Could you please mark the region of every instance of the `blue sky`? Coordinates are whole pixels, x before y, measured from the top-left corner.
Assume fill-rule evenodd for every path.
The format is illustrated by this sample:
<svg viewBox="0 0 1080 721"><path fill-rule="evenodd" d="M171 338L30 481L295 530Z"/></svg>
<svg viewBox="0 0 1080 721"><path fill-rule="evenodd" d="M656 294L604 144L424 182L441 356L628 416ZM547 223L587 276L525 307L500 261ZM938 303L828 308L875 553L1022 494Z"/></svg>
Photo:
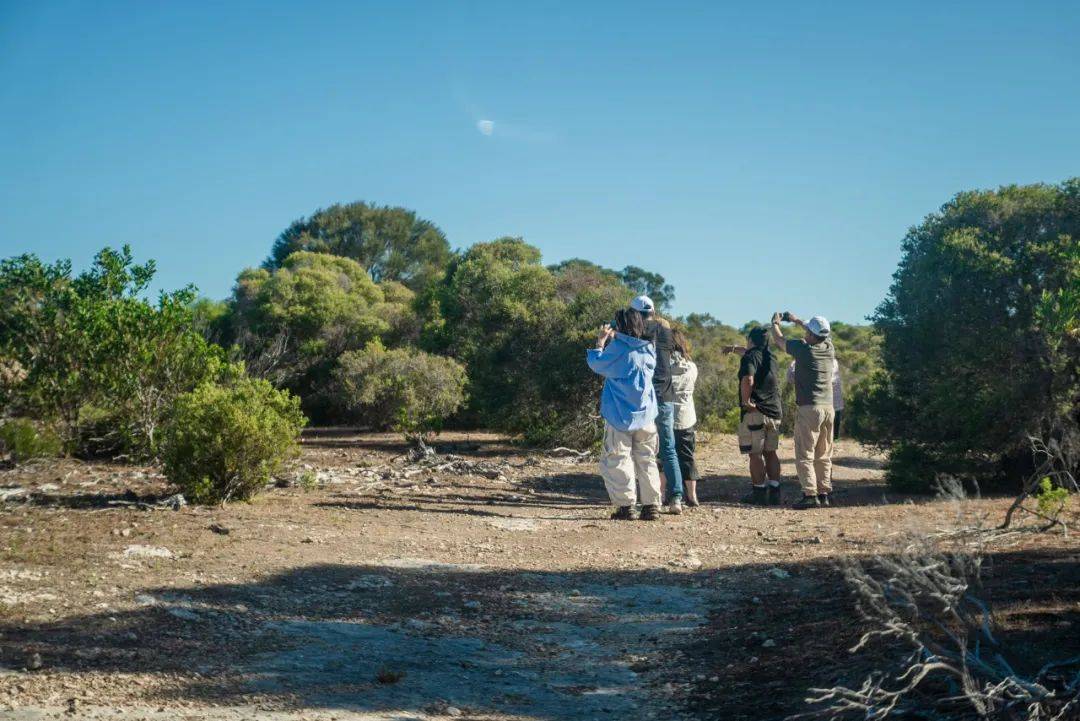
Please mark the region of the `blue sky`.
<svg viewBox="0 0 1080 721"><path fill-rule="evenodd" d="M241 268L258 264L287 223L331 202L358 200L406 206L441 226L455 247L515 234L540 247L548 263L578 255L614 268L633 263L664 274L677 288L676 312L707 311L734 325L781 308L858 322L884 297L906 231L959 190L1062 179L1080 173L1080 3L769 3L493 2L0 2L0 257L29 251L85 265L100 246L131 243L138 257L158 260L160 288L195 282L206 296L224 298Z"/></svg>

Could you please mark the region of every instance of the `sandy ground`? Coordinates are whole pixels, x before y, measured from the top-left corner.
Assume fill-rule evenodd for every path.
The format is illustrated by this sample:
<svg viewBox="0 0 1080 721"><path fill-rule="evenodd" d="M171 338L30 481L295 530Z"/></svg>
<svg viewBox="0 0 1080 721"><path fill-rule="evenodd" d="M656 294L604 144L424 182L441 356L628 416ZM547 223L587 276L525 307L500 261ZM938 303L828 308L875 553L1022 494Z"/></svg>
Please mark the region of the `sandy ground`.
<svg viewBox="0 0 1080 721"><path fill-rule="evenodd" d="M63 461L0 472L0 719L72 718L173 719L522 719L781 718L809 681L803 673L760 680L752 671L811 653L834 654L836 649L813 651L784 610L848 597L840 581L828 570L836 557L886 550L899 534L944 531L956 525L957 504L893 496L883 486L880 460L846 440L836 448L836 507L812 511L739 506L749 479L732 437L718 436L700 448L702 507L655 522L613 522L594 459L526 452L491 434L451 434L439 440L446 461L424 468L409 463L395 437L326 429L306 436L302 464L318 480L314 487L272 488L249 504L173 510L152 505L171 493L155 469ZM1059 536L1026 534L1023 548L1076 555L1076 544ZM966 502L966 517L1000 518L1005 499ZM780 449L786 475L794 475L790 441ZM1075 613L1080 602L1067 594L1061 602Z"/></svg>

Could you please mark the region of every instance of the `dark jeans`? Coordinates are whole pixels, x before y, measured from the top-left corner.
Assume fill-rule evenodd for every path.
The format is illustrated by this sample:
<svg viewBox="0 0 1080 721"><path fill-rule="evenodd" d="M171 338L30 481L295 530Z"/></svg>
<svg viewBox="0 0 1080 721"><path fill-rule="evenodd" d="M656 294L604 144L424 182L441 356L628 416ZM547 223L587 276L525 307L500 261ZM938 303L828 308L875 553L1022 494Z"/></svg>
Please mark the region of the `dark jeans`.
<svg viewBox="0 0 1080 721"><path fill-rule="evenodd" d="M841 424L844 411L842 410L834 410L834 440L839 439L840 435Z"/></svg>
<svg viewBox="0 0 1080 721"><path fill-rule="evenodd" d="M683 481L696 481L698 477L695 460L696 440L695 428L674 430L676 450Z"/></svg>
<svg viewBox="0 0 1080 721"><path fill-rule="evenodd" d="M667 501L683 497L683 489L682 476L679 464L673 425L674 419L674 404L669 402L665 403L661 402L658 406L658 414L656 420L659 444L659 459L666 478L667 492Z"/></svg>

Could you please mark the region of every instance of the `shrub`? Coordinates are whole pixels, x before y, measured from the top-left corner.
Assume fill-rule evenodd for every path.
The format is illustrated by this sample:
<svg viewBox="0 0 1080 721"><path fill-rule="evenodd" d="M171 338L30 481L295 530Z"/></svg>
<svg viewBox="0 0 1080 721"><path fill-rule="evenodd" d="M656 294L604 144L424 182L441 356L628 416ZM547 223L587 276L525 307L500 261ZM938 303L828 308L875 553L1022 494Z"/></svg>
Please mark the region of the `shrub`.
<svg viewBox="0 0 1080 721"><path fill-rule="evenodd" d="M475 245L454 259L444 278L418 297L417 305L426 322L421 340L426 349L455 358L469 369L470 401L460 420L522 435L529 444L589 446L602 435L602 425L597 410L602 380L585 364L585 351L595 340L596 328L629 302L632 295L617 274L585 261L571 261L549 269L541 264L540 251L518 238L504 238Z"/></svg>
<svg viewBox="0 0 1080 721"><path fill-rule="evenodd" d="M411 349L386 350L378 341L368 344L363 350L347 352L341 356L335 376L339 399L349 413L375 428L392 428L409 436L420 436L439 429L444 420L459 409L465 400L466 373L463 367L454 360Z"/></svg>
<svg viewBox="0 0 1080 721"><path fill-rule="evenodd" d="M363 266L350 258L315 252L296 252L282 260L280 267L243 270L238 278L230 304L227 340L235 344L250 374L265 379L300 396L308 413L320 421L339 421L328 393L332 384L332 373L342 352L361 349L372 340L396 341L413 337L418 332L412 307L413 292L399 283L376 284Z"/></svg>
<svg viewBox="0 0 1080 721"><path fill-rule="evenodd" d="M34 458L59 456L62 451L62 445L60 439L51 429L37 424L27 419L11 419L0 425L0 455L9 454L13 462L20 463Z"/></svg>
<svg viewBox="0 0 1080 721"><path fill-rule="evenodd" d="M248 499L265 486L286 460L298 455L298 434L307 421L300 410L298 399L287 392L277 390L267 381L241 377L228 385L207 383L177 399L171 411L163 433L162 452L167 477L181 488L190 501L197 503L213 503Z"/></svg>
<svg viewBox="0 0 1080 721"><path fill-rule="evenodd" d="M878 308L873 321L882 334L883 378L877 379L851 427L859 429L860 439L892 452L891 477L932 484L933 474L924 472L924 465L949 461L966 477L1007 480L1011 484L1031 475L1033 468L1030 439L1056 440L1080 421L1080 295L1080 178L1057 185L1007 186L996 191L963 192L909 232L903 243L903 256L887 298ZM908 459L915 463L915 473L900 470Z"/></svg>
<svg viewBox="0 0 1080 721"><path fill-rule="evenodd" d="M129 247L118 251L106 248L98 254L90 268L73 278L69 260L47 265L31 254L0 261L0 398L15 414L46 419L55 425L69 449L79 454L87 451L81 440L86 437L87 406L108 409L111 425L105 437L95 429L92 436L117 450L140 458L155 455L157 427L175 397L216 376L222 369L222 350L207 343L195 327L191 303L195 297L193 287L161 295L155 304L142 298L155 272L154 264L135 265Z"/></svg>

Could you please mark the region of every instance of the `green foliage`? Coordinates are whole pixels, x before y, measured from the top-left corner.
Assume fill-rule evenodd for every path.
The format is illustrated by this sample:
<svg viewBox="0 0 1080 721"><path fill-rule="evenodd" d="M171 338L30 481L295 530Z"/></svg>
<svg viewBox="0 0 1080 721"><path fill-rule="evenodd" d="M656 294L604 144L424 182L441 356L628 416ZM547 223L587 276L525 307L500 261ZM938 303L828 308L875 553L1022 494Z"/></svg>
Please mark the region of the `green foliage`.
<svg viewBox="0 0 1080 721"><path fill-rule="evenodd" d="M698 378L695 390L695 405L701 429L714 432L736 432L739 420L738 381L739 356L722 352L724 347L733 345L744 346L746 342L745 336L737 329L722 323L708 314L691 314L679 320L692 346L692 356L698 367Z"/></svg>
<svg viewBox="0 0 1080 721"><path fill-rule="evenodd" d="M1038 492L1034 496L1037 502L1038 512L1045 517L1051 519L1056 519L1065 508L1069 500L1069 489L1054 485L1049 477L1043 477L1040 482Z"/></svg>
<svg viewBox="0 0 1080 721"><path fill-rule="evenodd" d="M946 458L964 474L990 477L1022 476L1030 469L1028 436L1051 438L1080 421L1080 345L1076 332L1080 269L1080 179L1057 185L1006 186L996 191L963 192L909 232L903 243L903 256L887 299L879 307L873 321L882 334L884 372L859 405L859 437L893 452L894 477L907 458L934 464ZM919 472L925 489L933 475Z"/></svg>
<svg viewBox="0 0 1080 721"><path fill-rule="evenodd" d="M633 295L648 295L658 311L663 312L669 308L675 297L675 291L673 286L667 283L662 275L632 265L625 268L618 274L624 284L632 291Z"/></svg>
<svg viewBox="0 0 1080 721"><path fill-rule="evenodd" d="M156 432L166 410L176 396L223 371L223 354L195 330L191 305L195 293L191 287L160 295L156 304L142 297L155 271L153 263L135 265L128 246L119 251L106 248L97 255L90 269L73 278L68 260L46 265L32 254L0 261L0 356L22 375L16 387L7 391L7 402L15 412L55 422L68 449L80 453L85 406L108 408L113 420L113 445L134 456L147 457L156 453Z"/></svg>
<svg viewBox="0 0 1080 721"><path fill-rule="evenodd" d="M0 426L0 456L9 455L12 461L18 464L35 458L59 456L62 451L62 445L58 436L49 428L33 422L28 419L17 418L5 421Z"/></svg>
<svg viewBox="0 0 1080 721"><path fill-rule="evenodd" d="M708 431L733 433L737 430L739 419L738 371L740 356L722 352L725 346L746 346L746 333L761 323L749 322L739 329L723 324L708 314L691 314L678 320L692 344L694 361L698 364L699 374L695 395L695 402L701 428ZM833 322L832 326L837 357L840 362L846 405L850 410L851 398L860 396L878 368L880 338L872 327ZM773 351L777 359L783 409L782 432L792 433L795 414L794 386L785 379L791 357L774 346ZM801 337L802 331L796 327L785 327L787 337Z"/></svg>
<svg viewBox="0 0 1080 721"><path fill-rule="evenodd" d="M231 341L237 344L250 374L269 380L302 396L309 411L323 420L333 420L332 405L326 395L332 371L341 353L362 348L373 339L399 341L416 336L417 326L412 308L413 292L394 280L376 285L365 269L354 260L321 253L300 252L289 255L276 270L252 269L240 273L231 302Z"/></svg>
<svg viewBox="0 0 1080 721"><path fill-rule="evenodd" d="M463 421L521 434L528 443L540 445L560 443L586 447L598 439L601 427L596 408L601 382L584 363L584 351L595 338L596 328L627 304L632 294L612 272L584 262L572 262L550 269L540 265L540 251L518 238L502 238L492 242L476 244L452 262L446 276L418 300L426 321L421 341L428 350L453 357L466 366L470 380L470 400Z"/></svg>
<svg viewBox="0 0 1080 721"><path fill-rule="evenodd" d="M181 488L190 501L205 504L249 499L265 486L286 460L298 455L298 436L306 421L299 408L299 400L287 392L276 390L267 380L240 378L226 385L206 383L176 399L163 432L162 451L166 476Z"/></svg>
<svg viewBox="0 0 1080 721"><path fill-rule="evenodd" d="M379 341L374 341L362 350L346 352L341 356L335 374L337 395L349 413L358 416L367 425L378 428L392 428L407 434L421 434L439 430L444 420L458 410L465 401L466 370L454 360L411 349L386 350Z"/></svg>
<svg viewBox="0 0 1080 721"><path fill-rule="evenodd" d="M317 211L309 217L294 222L279 236L265 265L269 269L282 267L293 254L299 251L329 254L355 260L374 282L400 281L414 290L419 290L441 275L451 257L450 247L442 231L431 222L418 218L414 212L400 207L376 206L359 201L347 204L337 204Z"/></svg>

